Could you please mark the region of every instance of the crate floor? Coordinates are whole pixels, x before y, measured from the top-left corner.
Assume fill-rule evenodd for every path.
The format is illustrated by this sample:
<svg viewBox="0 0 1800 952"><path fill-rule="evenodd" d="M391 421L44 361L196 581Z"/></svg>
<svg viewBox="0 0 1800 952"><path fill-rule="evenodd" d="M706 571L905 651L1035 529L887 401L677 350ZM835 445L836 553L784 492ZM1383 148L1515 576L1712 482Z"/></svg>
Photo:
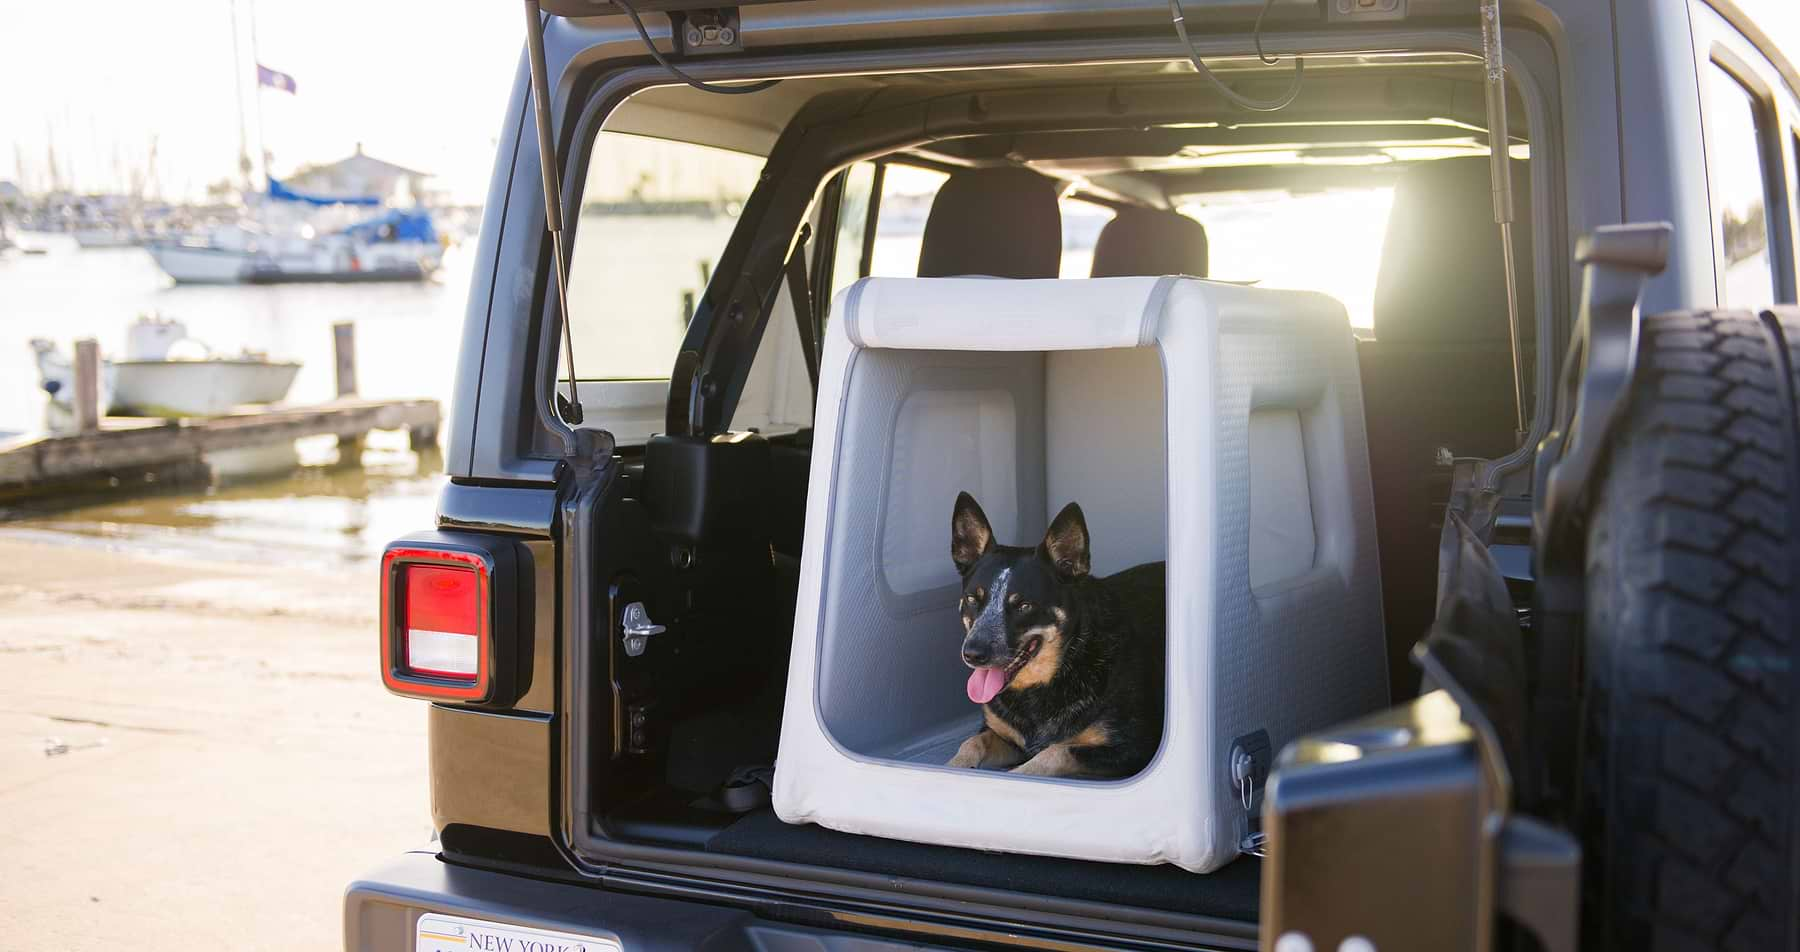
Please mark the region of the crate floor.
<svg viewBox="0 0 1800 952"><path fill-rule="evenodd" d="M943 723L884 745L868 752L872 756L881 759L920 764L943 765L956 753L962 742L980 730L982 726L982 718L978 708L971 707L971 713L967 716Z"/></svg>

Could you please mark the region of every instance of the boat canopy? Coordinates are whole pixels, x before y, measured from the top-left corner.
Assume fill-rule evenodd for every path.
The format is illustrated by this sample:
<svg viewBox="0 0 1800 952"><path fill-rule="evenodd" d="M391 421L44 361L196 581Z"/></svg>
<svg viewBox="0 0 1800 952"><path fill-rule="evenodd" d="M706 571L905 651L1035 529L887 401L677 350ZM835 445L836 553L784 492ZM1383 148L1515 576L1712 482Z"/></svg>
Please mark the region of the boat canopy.
<svg viewBox="0 0 1800 952"><path fill-rule="evenodd" d="M294 190L270 175L267 179L267 193L269 198L284 201L298 202L318 206L341 205L364 206L379 206L382 200L376 196L334 196L320 195Z"/></svg>
<svg viewBox="0 0 1800 952"><path fill-rule="evenodd" d="M341 232L361 242L394 241L408 241L436 243L438 239L431 216L426 212L391 209L380 215L357 223L345 229Z"/></svg>

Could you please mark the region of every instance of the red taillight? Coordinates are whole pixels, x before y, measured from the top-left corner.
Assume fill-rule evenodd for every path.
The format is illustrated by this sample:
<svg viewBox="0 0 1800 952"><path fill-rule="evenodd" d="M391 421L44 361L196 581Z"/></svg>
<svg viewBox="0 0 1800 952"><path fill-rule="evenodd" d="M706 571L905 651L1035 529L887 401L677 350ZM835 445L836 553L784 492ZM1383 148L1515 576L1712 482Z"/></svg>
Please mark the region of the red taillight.
<svg viewBox="0 0 1800 952"><path fill-rule="evenodd" d="M384 684L394 692L410 696L446 700L481 701L490 699L495 658L491 649L493 609L491 562L478 553L448 549L395 546L384 554L381 621Z"/></svg>
<svg viewBox="0 0 1800 952"><path fill-rule="evenodd" d="M475 680L479 673L479 577L473 570L426 565L408 565L401 568L406 592L400 624L405 640L404 658L407 669L413 672L457 679Z"/></svg>

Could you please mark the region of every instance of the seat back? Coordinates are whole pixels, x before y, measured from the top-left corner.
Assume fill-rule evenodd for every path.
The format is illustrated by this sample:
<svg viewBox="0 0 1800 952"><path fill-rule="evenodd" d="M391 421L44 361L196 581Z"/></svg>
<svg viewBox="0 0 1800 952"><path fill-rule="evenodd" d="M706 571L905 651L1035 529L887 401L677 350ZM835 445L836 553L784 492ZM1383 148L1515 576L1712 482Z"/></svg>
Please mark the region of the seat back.
<svg viewBox="0 0 1800 952"><path fill-rule="evenodd" d="M1207 276L1209 250L1207 232L1201 223L1176 212L1143 208L1124 208L1102 229L1096 241L1090 275L1096 277L1184 275L1198 277Z"/></svg>
<svg viewBox="0 0 1800 952"><path fill-rule="evenodd" d="M1012 167L962 169L952 174L942 185L933 200L923 235L917 273L920 278L972 275L1012 278L1057 278L1062 246L1061 219L1056 186L1046 177L1028 169Z"/></svg>

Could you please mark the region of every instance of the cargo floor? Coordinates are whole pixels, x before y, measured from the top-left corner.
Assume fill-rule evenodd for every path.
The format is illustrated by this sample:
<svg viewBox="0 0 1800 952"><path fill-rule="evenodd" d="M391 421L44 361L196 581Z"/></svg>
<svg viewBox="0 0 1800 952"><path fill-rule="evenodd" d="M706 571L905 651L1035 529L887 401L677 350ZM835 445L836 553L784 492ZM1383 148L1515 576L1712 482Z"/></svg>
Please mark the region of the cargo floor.
<svg viewBox="0 0 1800 952"><path fill-rule="evenodd" d="M705 841L709 852L876 873L897 878L943 882L1253 922L1258 915L1260 862L1246 857L1210 874L1193 874L1176 867L1100 863L1044 857L993 853L846 834L811 825L797 826L782 823L769 809L753 812Z"/></svg>

